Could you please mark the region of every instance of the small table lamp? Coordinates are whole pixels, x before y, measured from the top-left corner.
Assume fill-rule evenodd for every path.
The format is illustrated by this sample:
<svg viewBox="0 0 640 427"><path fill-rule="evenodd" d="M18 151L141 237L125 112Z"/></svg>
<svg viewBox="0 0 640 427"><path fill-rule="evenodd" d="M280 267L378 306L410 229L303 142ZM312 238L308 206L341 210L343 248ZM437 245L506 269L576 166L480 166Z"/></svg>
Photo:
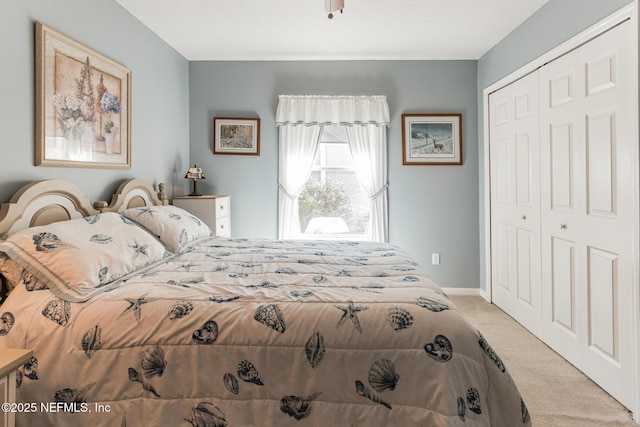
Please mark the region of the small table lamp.
<svg viewBox="0 0 640 427"><path fill-rule="evenodd" d="M199 168L194 163L194 167L190 167L186 173L185 178L193 180L193 189L192 193L187 196L201 196L203 195L197 192L196 184L198 179L206 179L206 178L201 168Z"/></svg>

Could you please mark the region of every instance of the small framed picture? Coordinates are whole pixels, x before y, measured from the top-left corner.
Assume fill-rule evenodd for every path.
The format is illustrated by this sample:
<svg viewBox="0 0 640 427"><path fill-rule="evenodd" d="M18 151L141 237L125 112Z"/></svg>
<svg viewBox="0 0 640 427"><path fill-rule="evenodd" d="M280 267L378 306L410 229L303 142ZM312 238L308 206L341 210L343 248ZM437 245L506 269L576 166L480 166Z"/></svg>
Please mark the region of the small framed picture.
<svg viewBox="0 0 640 427"><path fill-rule="evenodd" d="M402 135L403 165L462 165L461 114L402 114Z"/></svg>
<svg viewBox="0 0 640 427"><path fill-rule="evenodd" d="M215 118L214 120L214 145L213 150L214 154L251 155L260 155L260 118Z"/></svg>

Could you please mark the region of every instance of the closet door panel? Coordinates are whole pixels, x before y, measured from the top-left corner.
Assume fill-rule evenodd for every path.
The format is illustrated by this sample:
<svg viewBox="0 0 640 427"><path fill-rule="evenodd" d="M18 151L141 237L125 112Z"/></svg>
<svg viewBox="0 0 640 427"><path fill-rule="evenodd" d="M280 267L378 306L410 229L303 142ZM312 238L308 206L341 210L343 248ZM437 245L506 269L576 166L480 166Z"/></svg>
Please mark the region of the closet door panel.
<svg viewBox="0 0 640 427"><path fill-rule="evenodd" d="M492 298L494 303L535 334L539 334L541 323L540 263L539 156L538 88L537 73L533 73L513 84L490 95L490 148L491 194Z"/></svg>
<svg viewBox="0 0 640 427"><path fill-rule="evenodd" d="M637 118L631 117L634 110L632 92L633 88L631 43L632 39L631 23L627 21L603 34L580 48L580 65L585 74L584 95L582 113L585 117L586 171L586 200L584 226L589 232L584 234L584 244L587 249L587 271L588 301L584 302L588 308L583 321L589 325L583 357L583 371L628 408L633 404L632 349L634 335L632 303L634 282L634 226L638 219L633 217L639 200L634 184L638 181L634 147L638 142L633 131Z"/></svg>
<svg viewBox="0 0 640 427"><path fill-rule="evenodd" d="M543 341L576 366L580 366L582 359L584 325L580 322L585 308L581 302L583 292L579 284L585 282L582 273L583 262L579 242L581 231L584 195L579 189L584 179L584 144L579 143L584 133L579 114L580 80L578 54L573 51L540 68L540 123L542 129L540 141L541 159L541 236L542 254L541 265L543 289L542 319Z"/></svg>

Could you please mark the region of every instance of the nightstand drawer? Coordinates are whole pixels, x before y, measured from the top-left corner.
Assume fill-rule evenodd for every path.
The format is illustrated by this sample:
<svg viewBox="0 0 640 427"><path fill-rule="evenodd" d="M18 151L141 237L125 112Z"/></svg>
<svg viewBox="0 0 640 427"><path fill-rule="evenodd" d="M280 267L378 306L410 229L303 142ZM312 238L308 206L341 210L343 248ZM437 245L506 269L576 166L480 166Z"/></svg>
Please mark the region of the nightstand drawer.
<svg viewBox="0 0 640 427"><path fill-rule="evenodd" d="M219 237L230 237L230 218L231 217L227 216L216 218L216 227L214 231L215 235Z"/></svg>
<svg viewBox="0 0 640 427"><path fill-rule="evenodd" d="M215 197L215 215L217 219L222 217L229 216L230 212L230 197L226 196L220 197ZM228 223L227 226L228 229Z"/></svg>

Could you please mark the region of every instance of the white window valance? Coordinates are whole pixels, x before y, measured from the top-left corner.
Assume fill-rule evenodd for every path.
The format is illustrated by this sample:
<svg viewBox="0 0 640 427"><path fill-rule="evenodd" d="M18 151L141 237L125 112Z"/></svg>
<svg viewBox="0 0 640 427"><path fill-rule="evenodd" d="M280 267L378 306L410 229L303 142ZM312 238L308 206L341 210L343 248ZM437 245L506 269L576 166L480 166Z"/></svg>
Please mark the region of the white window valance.
<svg viewBox="0 0 640 427"><path fill-rule="evenodd" d="M279 101L276 113L276 125L281 126L295 126L299 125L314 126L340 125L344 126L365 125L390 126L390 115L386 96L321 96L309 95L303 96L279 95Z"/></svg>

